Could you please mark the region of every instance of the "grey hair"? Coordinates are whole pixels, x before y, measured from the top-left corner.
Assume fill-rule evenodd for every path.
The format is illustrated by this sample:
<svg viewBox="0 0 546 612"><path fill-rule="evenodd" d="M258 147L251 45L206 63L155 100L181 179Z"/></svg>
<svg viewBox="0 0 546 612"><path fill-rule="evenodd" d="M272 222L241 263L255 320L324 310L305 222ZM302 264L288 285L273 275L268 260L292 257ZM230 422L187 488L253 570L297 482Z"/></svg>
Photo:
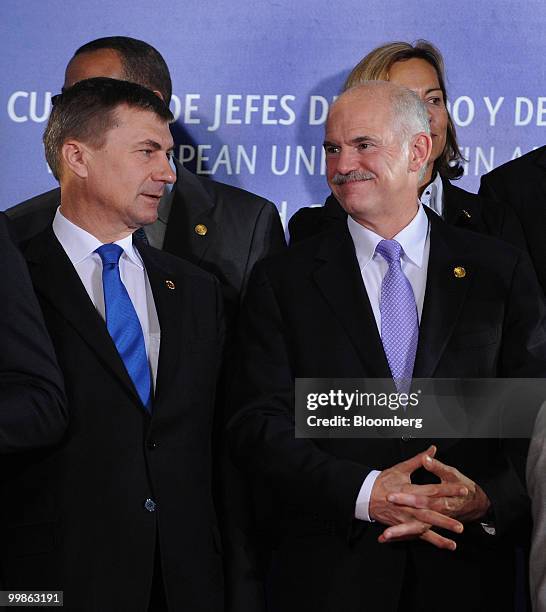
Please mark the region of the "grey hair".
<svg viewBox="0 0 546 612"><path fill-rule="evenodd" d="M419 133L423 132L430 136L430 126L428 113L424 104L416 93L404 87L385 81L368 81L350 88L343 92L335 103L347 95L353 95L359 91L369 91L372 95L376 92L387 96L391 104L391 110L393 122L393 128L398 136L403 147L408 147L412 137ZM419 183L423 180L426 173L426 164L419 170Z"/></svg>

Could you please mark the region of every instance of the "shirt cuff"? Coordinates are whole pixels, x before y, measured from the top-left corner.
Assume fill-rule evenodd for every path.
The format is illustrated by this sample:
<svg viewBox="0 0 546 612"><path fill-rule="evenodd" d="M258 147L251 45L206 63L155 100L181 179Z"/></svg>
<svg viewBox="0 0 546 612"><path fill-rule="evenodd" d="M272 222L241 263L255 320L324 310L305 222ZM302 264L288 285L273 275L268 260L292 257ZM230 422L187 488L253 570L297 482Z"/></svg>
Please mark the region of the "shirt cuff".
<svg viewBox="0 0 546 612"><path fill-rule="evenodd" d="M376 479L381 472L377 470L372 470L366 477L361 487L356 501L355 516L358 519L369 522L373 522L369 515L369 505L372 489Z"/></svg>

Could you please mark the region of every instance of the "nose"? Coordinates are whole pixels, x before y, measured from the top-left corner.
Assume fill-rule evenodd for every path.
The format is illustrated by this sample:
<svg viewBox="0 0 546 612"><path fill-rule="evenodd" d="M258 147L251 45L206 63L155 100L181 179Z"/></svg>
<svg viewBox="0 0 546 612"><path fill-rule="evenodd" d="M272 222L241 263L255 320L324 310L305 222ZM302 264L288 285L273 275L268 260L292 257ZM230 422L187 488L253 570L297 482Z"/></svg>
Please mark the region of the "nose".
<svg viewBox="0 0 546 612"><path fill-rule="evenodd" d="M357 168L356 158L357 158L356 154L353 147L343 147L335 159L335 169L337 173L342 174L347 174Z"/></svg>
<svg viewBox="0 0 546 612"><path fill-rule="evenodd" d="M167 184L171 184L175 183L176 179L176 174L171 165L169 159L165 156L160 156L160 160L152 175L152 180L162 182Z"/></svg>

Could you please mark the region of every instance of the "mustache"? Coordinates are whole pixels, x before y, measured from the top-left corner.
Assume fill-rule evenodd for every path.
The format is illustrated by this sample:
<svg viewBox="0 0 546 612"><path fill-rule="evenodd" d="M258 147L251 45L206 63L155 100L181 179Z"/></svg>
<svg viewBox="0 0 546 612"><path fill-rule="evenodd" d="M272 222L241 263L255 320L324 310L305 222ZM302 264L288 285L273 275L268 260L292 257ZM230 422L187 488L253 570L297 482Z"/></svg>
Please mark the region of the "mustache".
<svg viewBox="0 0 546 612"><path fill-rule="evenodd" d="M356 170L350 172L346 174L335 174L331 180L334 185L340 185L352 182L369 180L375 178L374 174L370 172Z"/></svg>

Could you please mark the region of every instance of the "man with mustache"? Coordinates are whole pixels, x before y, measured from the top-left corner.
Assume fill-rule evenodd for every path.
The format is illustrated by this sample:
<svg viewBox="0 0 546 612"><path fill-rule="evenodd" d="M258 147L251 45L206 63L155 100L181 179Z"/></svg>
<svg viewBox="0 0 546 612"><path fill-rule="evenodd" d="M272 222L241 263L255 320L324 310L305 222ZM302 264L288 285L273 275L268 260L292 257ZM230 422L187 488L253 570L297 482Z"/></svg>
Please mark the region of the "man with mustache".
<svg viewBox="0 0 546 612"><path fill-rule="evenodd" d="M426 108L413 92L392 83L373 81L345 91L330 108L324 142L329 186L347 214L347 222L293 246L286 254L258 263L241 317L240 346L232 415L228 427L234 456L254 479L261 528L269 534L270 557L265 567L268 611L359 612L363 610L406 612L513 610L515 574L511 536L529 512L522 472L511 445L495 439L438 439L432 444L416 438L383 437L368 439L330 436L307 438L294 426L295 379L392 379L392 390L404 388L412 378L449 378L542 377L546 372L545 311L537 282L525 252L496 239L450 226L418 202L418 189L432 149Z"/></svg>

